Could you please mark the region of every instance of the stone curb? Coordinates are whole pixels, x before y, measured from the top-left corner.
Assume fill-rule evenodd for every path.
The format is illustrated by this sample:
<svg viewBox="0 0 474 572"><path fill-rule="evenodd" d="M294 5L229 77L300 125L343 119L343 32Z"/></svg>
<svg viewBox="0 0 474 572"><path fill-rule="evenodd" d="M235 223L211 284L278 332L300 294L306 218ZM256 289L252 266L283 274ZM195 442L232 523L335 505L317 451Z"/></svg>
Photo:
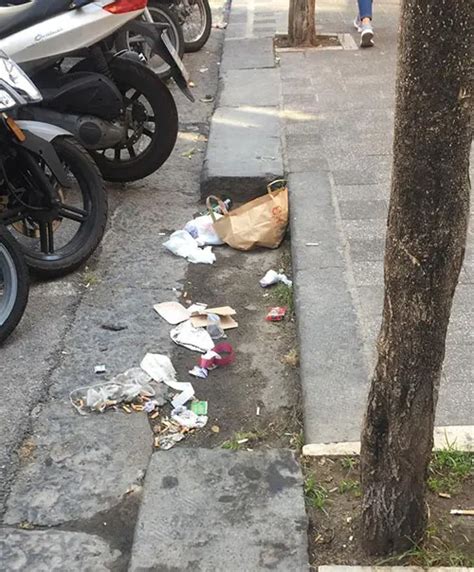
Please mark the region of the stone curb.
<svg viewBox="0 0 474 572"><path fill-rule="evenodd" d="M219 79L220 92L211 122L209 137L201 180L201 199L205 200L211 193L231 198L236 202L243 202L264 194L268 183L285 175L281 140L280 99L281 82L279 69L276 65L272 37L254 37L252 28L242 28L243 37L225 37ZM237 5L230 10L228 31L239 24L243 11ZM252 74L257 77L261 75L267 77L256 94L253 88L256 82L247 80ZM279 95L275 99L275 89Z"/></svg>

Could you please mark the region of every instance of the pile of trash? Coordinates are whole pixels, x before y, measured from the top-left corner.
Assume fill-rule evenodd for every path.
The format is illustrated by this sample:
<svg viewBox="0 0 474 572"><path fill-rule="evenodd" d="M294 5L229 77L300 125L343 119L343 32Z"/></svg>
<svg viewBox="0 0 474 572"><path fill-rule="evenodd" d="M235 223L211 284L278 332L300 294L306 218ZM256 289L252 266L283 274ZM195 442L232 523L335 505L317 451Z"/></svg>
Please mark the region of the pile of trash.
<svg viewBox="0 0 474 572"><path fill-rule="evenodd" d="M178 380L176 371L169 357L163 354L147 353L138 367L133 367L107 381L87 387L80 387L71 392L70 399L75 410L82 415L119 411L129 414L134 412L147 414L152 421L156 448L169 450L185 438L186 434L204 428L208 421L208 402L197 400L192 382ZM183 229L173 232L163 246L173 253L193 263L214 264L216 257L211 247L225 244L240 250L249 250L256 247L277 248L283 239L288 222L288 193L285 181L275 181L268 189L268 194L231 211L231 202L212 197L216 204L212 207L211 196L207 202L208 210L187 223ZM214 369L231 365L235 359L235 353L231 344L226 341L227 331L237 328L236 312L231 306L209 307L205 304L192 304L187 308L175 300L154 305L154 310L172 327L169 333L171 340L176 344L201 355L188 374L196 379L206 379ZM270 269L259 282L264 289L279 283L291 289L292 283L285 274ZM266 321L283 321L287 310L286 306L269 308ZM95 374L101 375L107 372L105 364L94 367ZM219 427L213 426L210 431L219 432Z"/></svg>

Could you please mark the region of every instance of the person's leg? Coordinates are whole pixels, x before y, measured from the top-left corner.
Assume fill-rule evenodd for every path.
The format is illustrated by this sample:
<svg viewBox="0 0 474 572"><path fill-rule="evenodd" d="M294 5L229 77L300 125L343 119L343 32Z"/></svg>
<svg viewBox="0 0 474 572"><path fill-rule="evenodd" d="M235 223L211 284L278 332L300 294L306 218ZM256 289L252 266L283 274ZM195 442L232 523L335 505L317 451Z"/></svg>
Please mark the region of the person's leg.
<svg viewBox="0 0 474 572"><path fill-rule="evenodd" d="M361 47L372 47L374 44L373 40L374 34L372 26L372 0L358 0L359 15L355 22L356 27L361 34L361 39L360 43Z"/></svg>
<svg viewBox="0 0 474 572"><path fill-rule="evenodd" d="M369 23L372 18L372 0L358 0L359 16L361 23Z"/></svg>

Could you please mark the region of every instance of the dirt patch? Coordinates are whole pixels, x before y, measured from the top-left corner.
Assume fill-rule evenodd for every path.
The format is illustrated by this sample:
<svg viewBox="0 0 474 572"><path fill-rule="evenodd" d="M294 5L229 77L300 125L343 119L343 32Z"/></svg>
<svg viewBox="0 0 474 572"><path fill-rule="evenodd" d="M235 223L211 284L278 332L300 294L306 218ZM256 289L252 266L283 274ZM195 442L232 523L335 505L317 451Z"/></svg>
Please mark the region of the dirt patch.
<svg viewBox="0 0 474 572"><path fill-rule="evenodd" d="M305 475L305 494L309 523L310 564L315 567L328 564L351 565L407 565L430 566L472 566L474 562L474 548L471 541L474 528L474 518L450 515L450 510L457 508L471 508L474 504L474 478L472 474L461 481L449 498L442 497L437 493L430 491L427 499L430 512L430 519L425 542L405 554L391 558L367 557L361 547L360 510L361 492L359 482L359 468L358 459L352 457L340 458L326 458L303 460Z"/></svg>
<svg viewBox="0 0 474 572"><path fill-rule="evenodd" d="M337 34L326 34L322 35L317 35L314 45L304 46L290 46L288 40L288 35L279 35L275 37L274 42L275 49L279 50L283 49L296 50L316 48L316 49L331 48L342 48L340 41Z"/></svg>

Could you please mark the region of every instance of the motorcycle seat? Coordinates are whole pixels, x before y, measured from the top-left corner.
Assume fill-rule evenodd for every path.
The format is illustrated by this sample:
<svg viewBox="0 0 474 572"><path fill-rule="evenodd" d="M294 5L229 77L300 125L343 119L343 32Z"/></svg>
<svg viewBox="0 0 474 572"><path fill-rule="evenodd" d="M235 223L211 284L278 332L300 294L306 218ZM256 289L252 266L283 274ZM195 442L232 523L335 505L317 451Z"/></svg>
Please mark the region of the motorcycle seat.
<svg viewBox="0 0 474 572"><path fill-rule="evenodd" d="M17 32L25 29L35 24L46 20L56 15L69 10L71 6L71 0L18 0L8 2L0 1L0 38L5 38Z"/></svg>

